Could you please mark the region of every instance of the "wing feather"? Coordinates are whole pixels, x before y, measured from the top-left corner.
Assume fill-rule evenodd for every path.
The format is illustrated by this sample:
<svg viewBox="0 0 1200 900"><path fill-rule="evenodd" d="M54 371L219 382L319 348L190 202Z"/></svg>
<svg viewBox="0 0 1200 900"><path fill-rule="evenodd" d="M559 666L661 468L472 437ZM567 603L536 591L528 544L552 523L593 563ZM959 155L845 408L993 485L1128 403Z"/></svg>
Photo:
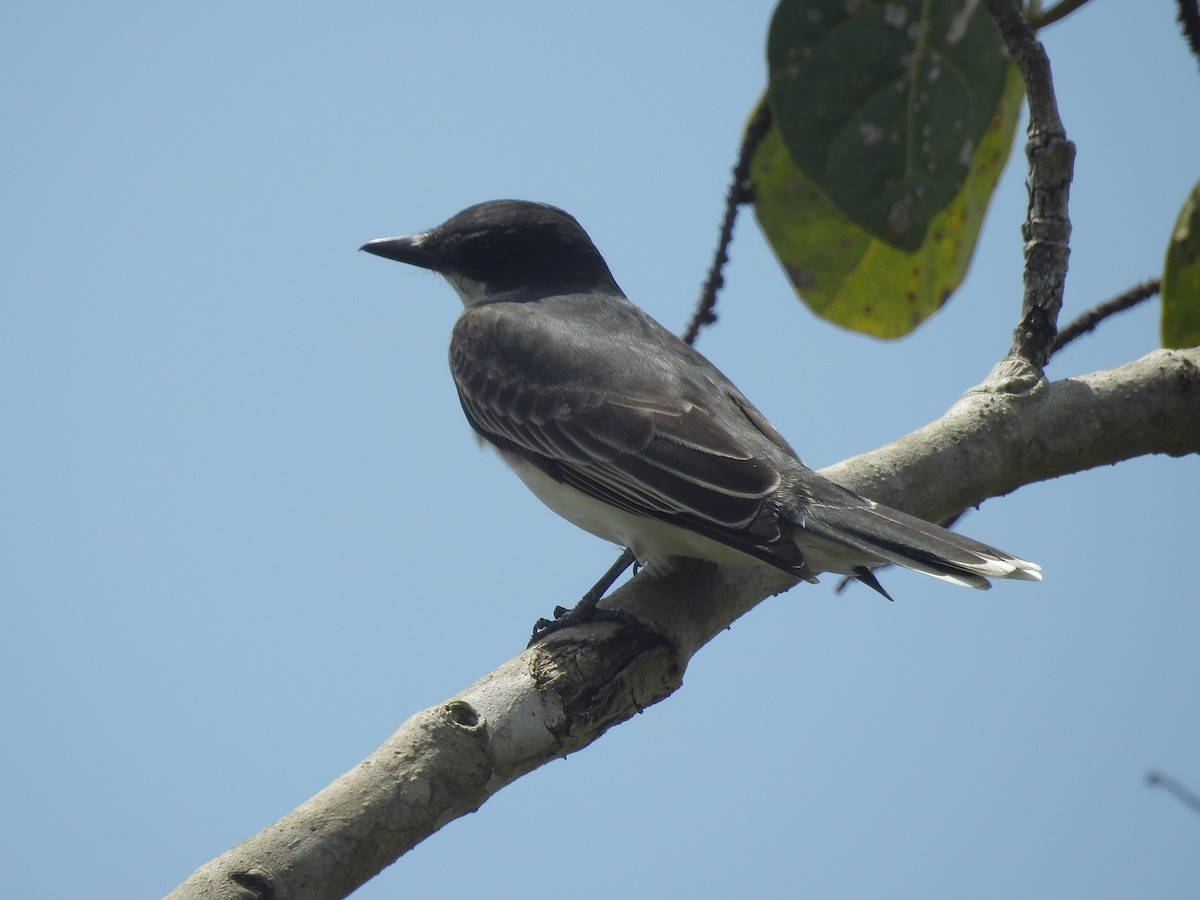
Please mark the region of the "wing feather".
<svg viewBox="0 0 1200 900"><path fill-rule="evenodd" d="M706 408L712 397L711 384L693 392L670 380L672 369L652 360L633 360L623 371L611 368L611 348L593 348L553 329L562 327L554 317L540 314L539 304L498 303L469 308L459 319L451 345L451 367L464 411L477 433L506 451L516 452L558 480L627 511L659 518L682 516L703 530L738 545L755 540L745 529L763 519L762 540L777 540L779 529L772 518L760 515L764 502L781 484L780 470L746 436L758 436L758 443L771 442L735 404L740 397L729 397L734 423L746 423L742 434L728 428L729 419Z"/></svg>

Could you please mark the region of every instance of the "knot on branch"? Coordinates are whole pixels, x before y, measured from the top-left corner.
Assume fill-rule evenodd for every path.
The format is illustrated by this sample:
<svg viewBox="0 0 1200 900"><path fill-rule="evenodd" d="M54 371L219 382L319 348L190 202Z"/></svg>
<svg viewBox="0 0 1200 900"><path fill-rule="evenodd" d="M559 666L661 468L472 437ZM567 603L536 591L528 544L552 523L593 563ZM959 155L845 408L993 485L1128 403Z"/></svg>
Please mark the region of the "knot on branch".
<svg viewBox="0 0 1200 900"><path fill-rule="evenodd" d="M1026 359L1015 356L1007 356L995 365L982 384L970 389L966 394L983 393L996 395L1023 396L1033 397L1046 389L1047 382L1041 370Z"/></svg>
<svg viewBox="0 0 1200 900"><path fill-rule="evenodd" d="M554 635L532 648L529 670L540 694L552 693L563 714L562 722L550 729L564 754L588 743L604 731L673 693L681 685L684 666L676 649L664 638L647 628L605 625L585 626L584 638Z"/></svg>

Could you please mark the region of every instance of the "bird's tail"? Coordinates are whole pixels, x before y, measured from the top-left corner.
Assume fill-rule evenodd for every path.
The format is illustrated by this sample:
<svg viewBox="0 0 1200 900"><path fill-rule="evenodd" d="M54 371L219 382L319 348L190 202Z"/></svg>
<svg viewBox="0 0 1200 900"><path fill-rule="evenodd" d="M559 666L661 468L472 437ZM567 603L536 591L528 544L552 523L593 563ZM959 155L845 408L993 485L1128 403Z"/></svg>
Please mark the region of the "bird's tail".
<svg viewBox="0 0 1200 900"><path fill-rule="evenodd" d="M989 577L1036 581L1042 579L1040 566L918 518L852 494L861 502L847 504L844 497L833 503L809 502L797 518L800 529L795 538L810 567L815 570L837 572L858 578L884 595L889 596L871 572L872 567L892 563L953 583L978 589L989 589Z"/></svg>

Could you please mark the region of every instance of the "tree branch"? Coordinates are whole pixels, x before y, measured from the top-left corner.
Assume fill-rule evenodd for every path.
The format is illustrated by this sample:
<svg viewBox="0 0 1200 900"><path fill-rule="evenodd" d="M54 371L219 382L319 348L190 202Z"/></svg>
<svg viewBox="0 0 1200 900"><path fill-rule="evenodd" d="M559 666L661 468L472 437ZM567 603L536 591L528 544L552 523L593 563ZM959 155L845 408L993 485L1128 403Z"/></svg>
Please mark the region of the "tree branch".
<svg viewBox="0 0 1200 900"><path fill-rule="evenodd" d="M1056 353L1074 340L1092 331L1106 319L1117 313L1128 310L1152 297L1160 291L1161 283L1159 279L1148 279L1137 284L1118 295L1097 305L1081 314L1069 323L1058 335L1052 347L1051 354Z"/></svg>
<svg viewBox="0 0 1200 900"><path fill-rule="evenodd" d="M1027 144L1029 205L1022 235L1025 242L1024 290L1021 320L1014 333L1009 358L1021 359L1039 372L1048 360L1056 335L1058 314L1061 308L1069 253L1070 222L1068 212L1069 189L1073 175L1074 144L1067 139L1057 107L1048 56L1013 0L986 0L989 9L995 19L1007 47L1024 80L1030 113Z"/></svg>
<svg viewBox="0 0 1200 900"><path fill-rule="evenodd" d="M760 601L793 585L792 578L768 566L728 567L693 562L666 578L637 577L603 602L634 614L645 627L594 624L568 629L523 652L453 698L414 715L373 754L293 812L201 868L168 896L172 898L342 897L451 820L479 808L492 794L527 772L588 745L608 729L675 692L694 653ZM1200 452L1200 349L1155 352L1126 366L1037 386L1016 395L999 391L993 382L968 391L941 419L893 443L823 471L829 477L878 500L935 520L1032 482L1151 453L1178 455Z"/></svg>
<svg viewBox="0 0 1200 900"><path fill-rule="evenodd" d="M1022 486L1150 454L1178 456L1200 452L1200 347L1181 351L1159 350L1124 366L1046 383L1019 395L1003 393L990 381L967 392L942 418L884 447L827 468L822 473L877 500L936 521Z"/></svg>
<svg viewBox="0 0 1200 900"><path fill-rule="evenodd" d="M1177 0L1178 11L1177 18L1180 24L1185 38L1192 52L1200 63L1200 4L1195 0Z"/></svg>
<svg viewBox="0 0 1200 900"><path fill-rule="evenodd" d="M1028 18L1030 25L1036 30L1063 19L1084 5L1089 0L1060 0L1060 2L1049 8L1031 12Z"/></svg>
<svg viewBox="0 0 1200 900"><path fill-rule="evenodd" d="M754 200L750 183L750 167L757 148L771 127L772 113L764 95L752 115L743 138L728 190L718 244L696 307L682 338L687 344L693 344L702 328L716 321L715 306L718 292L724 284L723 270L728 260L728 251L740 205Z"/></svg>
<svg viewBox="0 0 1200 900"><path fill-rule="evenodd" d="M1151 771L1146 774L1145 779L1147 785L1154 787L1160 787L1189 807L1192 811L1200 813L1200 796L1190 790L1175 778L1157 771Z"/></svg>

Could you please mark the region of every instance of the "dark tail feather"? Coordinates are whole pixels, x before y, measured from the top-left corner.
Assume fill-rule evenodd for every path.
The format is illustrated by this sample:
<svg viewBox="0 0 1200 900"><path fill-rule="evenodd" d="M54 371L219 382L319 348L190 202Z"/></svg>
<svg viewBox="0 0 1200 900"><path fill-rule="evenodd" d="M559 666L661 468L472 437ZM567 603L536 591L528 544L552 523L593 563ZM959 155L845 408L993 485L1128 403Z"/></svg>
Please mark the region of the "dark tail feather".
<svg viewBox="0 0 1200 900"><path fill-rule="evenodd" d="M958 584L979 589L990 588L989 577L1041 581L1040 566L894 509L861 498L860 504L809 502L798 517L802 530L795 538L814 569L852 575L886 596L886 592L870 571L870 567L891 563Z"/></svg>

